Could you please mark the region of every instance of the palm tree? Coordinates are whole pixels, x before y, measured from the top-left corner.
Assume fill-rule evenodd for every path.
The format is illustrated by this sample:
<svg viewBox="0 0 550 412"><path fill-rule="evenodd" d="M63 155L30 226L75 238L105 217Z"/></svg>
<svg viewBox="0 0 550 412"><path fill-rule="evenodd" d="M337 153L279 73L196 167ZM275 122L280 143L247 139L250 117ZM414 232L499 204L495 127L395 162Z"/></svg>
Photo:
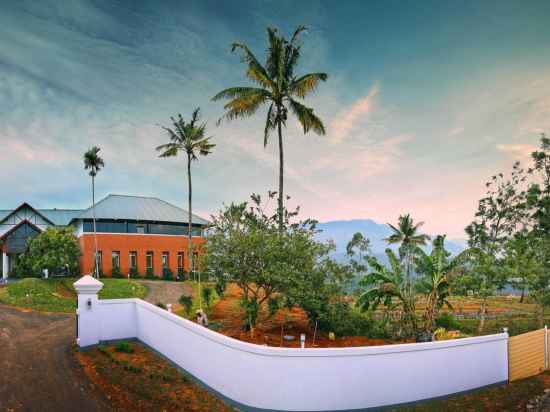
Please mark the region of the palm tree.
<svg viewBox="0 0 550 412"><path fill-rule="evenodd" d="M390 309L400 305L405 321L410 323L413 333L417 333L417 328L415 300L415 295L410 293L403 271L403 268L394 252L390 249L385 250L389 262L389 266L381 265L376 258L371 256L366 256L369 267L369 273L360 280L359 285L365 289L359 297L358 302L362 310L375 310L381 304Z"/></svg>
<svg viewBox="0 0 550 412"><path fill-rule="evenodd" d="M438 236L434 239L432 251L429 255L421 249L417 248L415 261L420 278L418 284L418 288L421 292L425 293L427 298L425 314L425 331L432 332L438 310L445 305L450 308L452 307L448 300L451 291L450 288L449 276L459 264L460 260L455 258L451 260L449 252L445 250L445 236Z"/></svg>
<svg viewBox="0 0 550 412"><path fill-rule="evenodd" d="M226 111L220 121L224 118L229 121L240 118L250 117L262 106L268 106L264 131L264 148L267 144L270 132L276 129L278 134L279 158L278 222L280 231L283 227L283 193L284 157L282 127L286 125L289 109L297 118L303 128L304 134L312 130L319 135L325 135L325 128L321 119L316 116L313 109L302 104L298 99L302 100L317 88L321 81L327 81L327 73L310 73L297 77L294 73L300 57L301 47L298 42L301 33L305 31L306 27L298 26L290 40L279 34L278 30L274 28L267 28L268 40L269 45L265 65L262 65L253 53L244 43L233 43L231 52L241 51L243 61L247 66L246 76L260 87L234 87L226 89L214 96L211 100L231 99L224 107Z"/></svg>
<svg viewBox="0 0 550 412"><path fill-rule="evenodd" d="M95 146L84 153L84 169L89 170L89 174L92 179L92 205L93 227L95 248L94 252L95 268L95 274L99 279L99 268L98 249L96 228L95 205L95 178L100 170L104 167L104 163L103 159L99 156L100 148Z"/></svg>
<svg viewBox="0 0 550 412"><path fill-rule="evenodd" d="M186 122L180 113L176 118L171 116L172 128L166 127L162 127L167 133L170 139L170 142L159 146L155 149L160 153L159 157L164 158L177 156L180 152L185 154L187 158L188 198L188 223L189 273L193 271L192 219L192 189L191 162L197 160L199 155L206 156L211 153L215 145L210 142L211 138L206 136L206 123L200 123L200 109L196 108L193 113L190 121ZM202 302L200 288L200 272L199 274L199 305L202 310Z"/></svg>
<svg viewBox="0 0 550 412"><path fill-rule="evenodd" d="M385 239L389 244L400 244L400 252L401 258L404 263L406 274L406 282L411 294L412 292L411 271L412 257L414 249L419 246L425 245L430 238L428 235L418 233L419 228L425 223L421 222L415 224L410 214L408 214L399 216L397 227L387 223L393 232L389 237Z"/></svg>

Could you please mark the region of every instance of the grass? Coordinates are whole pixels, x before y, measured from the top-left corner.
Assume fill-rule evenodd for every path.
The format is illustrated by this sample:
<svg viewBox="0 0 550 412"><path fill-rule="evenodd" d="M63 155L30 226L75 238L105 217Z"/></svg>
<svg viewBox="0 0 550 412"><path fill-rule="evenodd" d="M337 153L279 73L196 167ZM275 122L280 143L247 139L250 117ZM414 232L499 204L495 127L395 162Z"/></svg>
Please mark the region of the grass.
<svg viewBox="0 0 550 412"><path fill-rule="evenodd" d="M418 403L411 406L395 409L395 411L404 412L437 412L442 411L457 412L480 411L515 411L524 410L528 401L543 393L545 388L549 386L550 380L550 372L546 372L540 375L508 384L491 387L477 390L461 395L453 396L443 399Z"/></svg>
<svg viewBox="0 0 550 412"><path fill-rule="evenodd" d="M100 388L110 400L115 410L164 411L179 411L194 412L205 411L228 412L235 410L191 380L188 376L181 373L172 365L137 342L127 343L132 349L131 353L118 352L115 345L103 345L87 351L76 352L76 356L91 381Z"/></svg>
<svg viewBox="0 0 550 412"><path fill-rule="evenodd" d="M22 308L31 309L39 311L54 312L61 312L70 313L76 311L76 292L72 284L78 279L73 278L53 279L48 279L26 278L17 282L11 283L6 287L0 289L0 302L6 304ZM129 298L136 297L141 298L145 296L147 289L144 285L124 279L100 279L105 284L99 295L101 299Z"/></svg>

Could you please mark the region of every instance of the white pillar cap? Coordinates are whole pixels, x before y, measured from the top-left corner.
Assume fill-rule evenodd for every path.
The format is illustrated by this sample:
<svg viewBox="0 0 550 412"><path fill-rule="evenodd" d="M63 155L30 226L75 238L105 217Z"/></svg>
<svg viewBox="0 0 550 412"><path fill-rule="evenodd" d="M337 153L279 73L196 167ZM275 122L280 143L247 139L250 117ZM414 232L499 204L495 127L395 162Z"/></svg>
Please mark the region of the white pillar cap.
<svg viewBox="0 0 550 412"><path fill-rule="evenodd" d="M82 277L77 281L73 284L78 294L97 294L103 287L103 283L89 275L87 275Z"/></svg>

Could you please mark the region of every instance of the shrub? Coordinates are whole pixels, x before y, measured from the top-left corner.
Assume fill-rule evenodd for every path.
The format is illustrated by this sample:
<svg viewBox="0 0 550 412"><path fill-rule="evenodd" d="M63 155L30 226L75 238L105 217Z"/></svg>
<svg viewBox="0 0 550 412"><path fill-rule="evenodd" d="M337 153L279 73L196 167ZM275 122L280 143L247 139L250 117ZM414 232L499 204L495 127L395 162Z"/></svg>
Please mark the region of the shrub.
<svg viewBox="0 0 550 412"><path fill-rule="evenodd" d="M330 304L325 312L321 316L319 320L319 329L326 331L331 331L340 336L347 336L370 335L373 321L362 314L351 310L349 303L340 301L335 303Z"/></svg>
<svg viewBox="0 0 550 412"><path fill-rule="evenodd" d="M163 279L168 281L172 281L173 279L173 272L168 268L164 268L163 271Z"/></svg>
<svg viewBox="0 0 550 412"><path fill-rule="evenodd" d="M202 297L204 301L206 306L209 308L211 303L212 297L212 292L213 292L212 288L208 287L204 287L202 290Z"/></svg>
<svg viewBox="0 0 550 412"><path fill-rule="evenodd" d="M188 315L186 316L190 316L192 307L193 305L193 300L191 296L185 295L181 295L180 299L179 297L179 303L184 307L185 313Z"/></svg>
<svg viewBox="0 0 550 412"><path fill-rule="evenodd" d="M132 267L134 268L130 268L130 272L129 273L131 278L135 279L140 278L140 276L137 267Z"/></svg>
<svg viewBox="0 0 550 412"><path fill-rule="evenodd" d="M186 273L184 269L182 268L178 268L177 273L177 280L185 280L186 278Z"/></svg>
<svg viewBox="0 0 550 412"><path fill-rule="evenodd" d="M447 312L443 312L445 313L442 313L436 318L435 323L437 328L443 328L446 330L456 330L461 329L461 325L456 319L453 315L454 314Z"/></svg>
<svg viewBox="0 0 550 412"><path fill-rule="evenodd" d="M123 276L120 270L120 267L116 266L112 268L112 278L123 278Z"/></svg>
<svg viewBox="0 0 550 412"><path fill-rule="evenodd" d="M117 343L115 347L115 351L123 353L132 353L134 352L134 348L133 347L130 343L125 341L120 341L122 342Z"/></svg>
<svg viewBox="0 0 550 412"><path fill-rule="evenodd" d="M158 302L157 301L156 306L165 310L167 310L167 306L163 303L162 302Z"/></svg>
<svg viewBox="0 0 550 412"><path fill-rule="evenodd" d="M147 268L146 273L146 274L145 278L151 280L157 280L157 278L154 274L154 272L152 268Z"/></svg>

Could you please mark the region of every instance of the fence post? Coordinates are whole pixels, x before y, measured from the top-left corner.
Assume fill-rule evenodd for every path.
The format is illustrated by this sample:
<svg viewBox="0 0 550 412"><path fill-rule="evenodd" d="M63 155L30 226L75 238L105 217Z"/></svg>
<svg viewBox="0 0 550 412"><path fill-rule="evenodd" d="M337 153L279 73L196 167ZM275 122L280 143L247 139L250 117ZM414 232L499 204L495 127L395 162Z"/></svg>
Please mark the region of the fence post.
<svg viewBox="0 0 550 412"><path fill-rule="evenodd" d="M85 275L72 285L77 292L77 325L78 329L77 334L77 346L82 347L98 344L100 340L100 327L98 293L103 287L103 283L89 275Z"/></svg>
<svg viewBox="0 0 550 412"><path fill-rule="evenodd" d="M545 369L548 369L548 334L547 325L545 325L544 328L544 352L545 350L544 357L544 365Z"/></svg>

